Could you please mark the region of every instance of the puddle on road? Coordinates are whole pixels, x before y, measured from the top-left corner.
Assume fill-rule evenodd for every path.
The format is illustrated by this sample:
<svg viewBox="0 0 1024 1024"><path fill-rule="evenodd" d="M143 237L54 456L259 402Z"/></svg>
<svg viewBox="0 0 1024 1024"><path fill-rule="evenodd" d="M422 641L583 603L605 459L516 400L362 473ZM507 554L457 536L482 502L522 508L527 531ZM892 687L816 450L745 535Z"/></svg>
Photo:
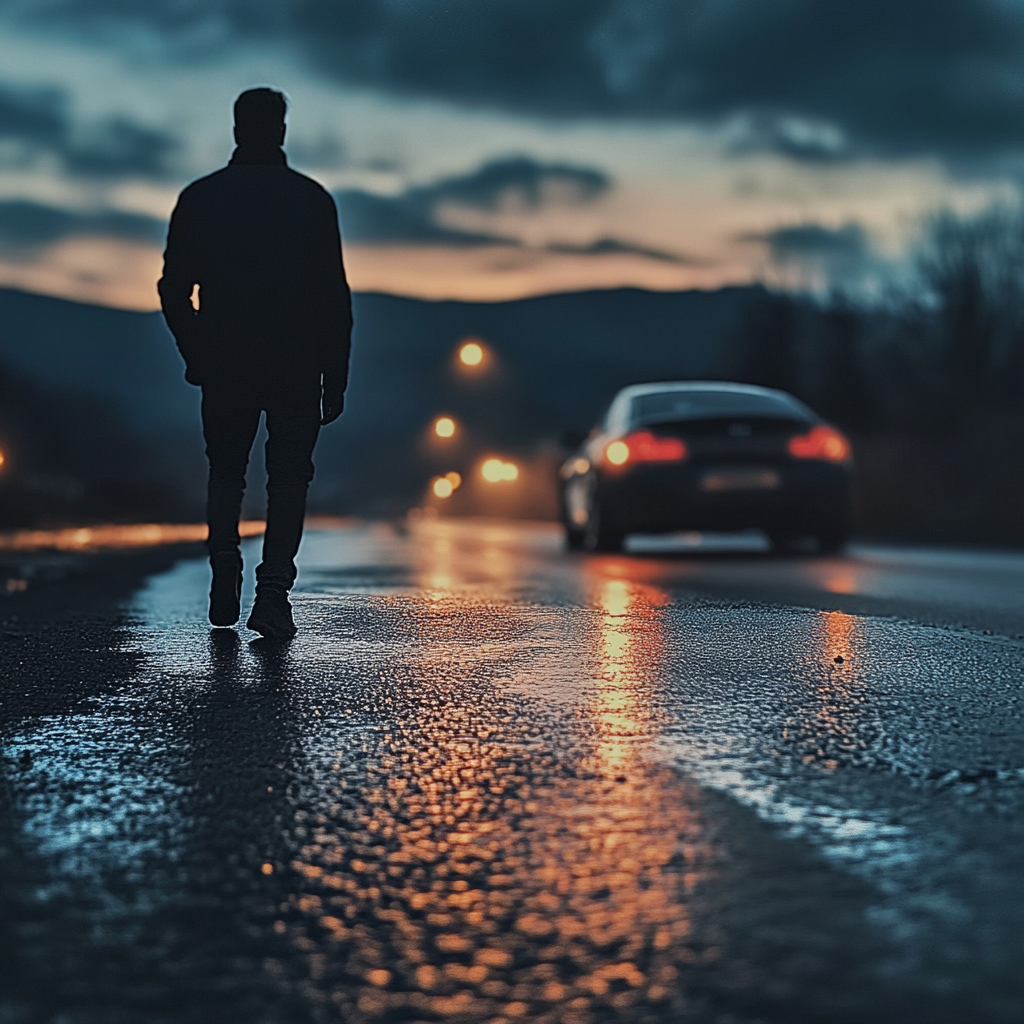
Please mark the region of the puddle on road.
<svg viewBox="0 0 1024 1024"><path fill-rule="evenodd" d="M664 753L702 784L729 794L795 838L808 839L832 859L865 872L882 888L897 886L895 874L913 868L920 858L920 841L906 825L895 822L889 809L871 812L853 803L831 804L826 801L828 788L819 777L810 786L803 765L827 773L862 765L881 751L868 749L884 729L871 704L872 655L865 620L839 612L808 613L779 610L766 615L752 638L748 613L723 610L716 625L719 647L752 647L779 646L780 638L788 651L769 651L768 672L784 676L776 682L763 678L764 665L756 667L752 682L750 667L735 672L732 702L669 728ZM933 853L935 836L926 839ZM756 654L743 660L762 661ZM795 768L797 778L786 783Z"/></svg>
<svg viewBox="0 0 1024 1024"><path fill-rule="evenodd" d="M129 690L70 715L42 720L4 744L24 845L44 877L37 894L86 919L96 956L123 956L124 935L142 936L147 984L184 1001L181 1019L216 1020L217 999L236 999L252 1020L679 1021L778 1019L808 1005L836 1020L852 1004L882 1020L943 1020L900 1010L879 969L886 939L867 920L879 892L837 872L712 790L720 791L890 893L890 908L905 904L924 867L945 855L942 832L922 833L922 819L895 820L888 782L874 801L864 782L943 760L913 695L926 693L953 640L943 633L827 613L708 604L659 582L651 561L563 558L552 535L495 527L465 534L442 528L417 539L376 527L311 535L295 604L305 631L287 648L239 643L237 634L203 626L207 569L201 562L184 562L137 594L126 643L147 657ZM1006 676L1004 704L984 707L988 724L1015 715L1014 663L990 650L958 665L950 685L964 687L979 672ZM962 977L903 978L923 1008L933 987L958 992ZM114 1007L130 988L116 973L94 981ZM934 885L928 913L953 914ZM140 995L136 1020L158 1019Z"/></svg>

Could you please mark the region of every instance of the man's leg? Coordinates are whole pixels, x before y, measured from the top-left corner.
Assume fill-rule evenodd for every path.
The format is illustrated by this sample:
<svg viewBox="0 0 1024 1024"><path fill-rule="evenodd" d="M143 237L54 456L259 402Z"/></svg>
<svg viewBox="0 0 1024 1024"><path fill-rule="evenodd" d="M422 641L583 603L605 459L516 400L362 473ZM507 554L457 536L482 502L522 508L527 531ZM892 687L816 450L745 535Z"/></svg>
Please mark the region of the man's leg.
<svg viewBox="0 0 1024 1024"><path fill-rule="evenodd" d="M262 562L257 568L257 601L249 620L249 626L268 636L282 637L294 635L295 629L287 597L296 577L295 557L301 540L308 487L314 472L312 456L320 428L319 402L271 403L267 411L268 440L266 446L268 509Z"/></svg>
<svg viewBox="0 0 1024 1024"><path fill-rule="evenodd" d="M211 591L210 622L218 626L228 626L236 623L240 613L241 560L238 527L249 453L259 424L260 410L259 404L224 389L204 387L202 405L203 428L209 467L207 503L208 547L213 575Z"/></svg>

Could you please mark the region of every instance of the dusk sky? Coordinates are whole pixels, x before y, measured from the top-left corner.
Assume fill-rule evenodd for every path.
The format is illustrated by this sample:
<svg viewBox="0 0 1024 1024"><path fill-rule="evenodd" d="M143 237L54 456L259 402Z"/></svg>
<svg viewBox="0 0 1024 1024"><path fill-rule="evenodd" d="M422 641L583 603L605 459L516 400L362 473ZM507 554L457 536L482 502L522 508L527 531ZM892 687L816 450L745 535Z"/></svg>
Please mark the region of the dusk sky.
<svg viewBox="0 0 1024 1024"><path fill-rule="evenodd" d="M601 0L0 0L0 284L126 308L154 309L166 219L183 184L224 164L232 149L230 106L238 91L257 84L282 88L292 103L286 147L292 164L328 186L339 202L353 288L435 298L503 299L547 292L632 285L655 289L706 288L762 280L809 288L832 284L867 290L898 279L923 217L945 207L967 212L1017 202L1024 165L1024 2L1020 0Z"/></svg>

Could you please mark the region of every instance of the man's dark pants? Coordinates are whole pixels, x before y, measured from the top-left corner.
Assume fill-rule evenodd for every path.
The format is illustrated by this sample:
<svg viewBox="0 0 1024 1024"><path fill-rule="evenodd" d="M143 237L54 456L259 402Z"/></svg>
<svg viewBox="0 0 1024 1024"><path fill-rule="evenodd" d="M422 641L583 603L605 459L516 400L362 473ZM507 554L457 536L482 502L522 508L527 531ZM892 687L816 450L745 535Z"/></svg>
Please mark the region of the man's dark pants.
<svg viewBox="0 0 1024 1024"><path fill-rule="evenodd" d="M203 387L202 418L209 468L207 515L211 561L238 554L240 541L238 527L248 459L259 425L261 414L265 410L268 436L265 450L268 481L267 525L263 546L263 560L256 570L258 585L280 586L290 590L296 576L295 560L302 534L308 485L314 474L312 454L320 428L320 394L265 396L259 390L208 385Z"/></svg>

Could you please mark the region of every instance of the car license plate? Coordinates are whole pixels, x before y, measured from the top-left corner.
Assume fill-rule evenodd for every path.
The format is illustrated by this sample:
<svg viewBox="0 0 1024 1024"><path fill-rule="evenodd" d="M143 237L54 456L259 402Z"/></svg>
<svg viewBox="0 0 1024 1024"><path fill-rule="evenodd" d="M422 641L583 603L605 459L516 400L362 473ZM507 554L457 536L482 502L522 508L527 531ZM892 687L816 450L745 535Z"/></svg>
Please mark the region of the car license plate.
<svg viewBox="0 0 1024 1024"><path fill-rule="evenodd" d="M775 470L760 468L743 468L741 469L721 470L709 472L702 477L700 485L701 490L712 493L747 490L775 490L781 486L781 477Z"/></svg>

